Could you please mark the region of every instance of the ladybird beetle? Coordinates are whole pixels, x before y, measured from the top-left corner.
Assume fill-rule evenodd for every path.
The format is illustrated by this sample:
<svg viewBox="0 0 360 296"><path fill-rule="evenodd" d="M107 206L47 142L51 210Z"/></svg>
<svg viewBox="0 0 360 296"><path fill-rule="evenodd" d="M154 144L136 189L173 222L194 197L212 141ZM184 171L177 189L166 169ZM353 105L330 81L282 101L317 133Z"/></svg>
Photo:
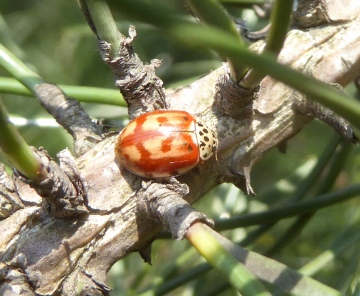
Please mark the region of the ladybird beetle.
<svg viewBox="0 0 360 296"><path fill-rule="evenodd" d="M158 110L141 115L136 118L127 125L119 135L115 147L115 152L116 158L121 165L137 175L149 178L160 178L180 175L185 173L194 168L197 164L210 158L217 147L217 141L213 132L201 121L192 115L185 111L175 110Z"/></svg>

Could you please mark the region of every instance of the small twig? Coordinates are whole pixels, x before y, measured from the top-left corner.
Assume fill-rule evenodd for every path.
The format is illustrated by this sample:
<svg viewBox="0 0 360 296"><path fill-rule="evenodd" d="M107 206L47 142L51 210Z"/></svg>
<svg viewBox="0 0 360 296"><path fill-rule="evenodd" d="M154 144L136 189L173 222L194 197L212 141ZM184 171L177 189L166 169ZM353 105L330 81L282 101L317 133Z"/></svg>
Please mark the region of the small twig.
<svg viewBox="0 0 360 296"><path fill-rule="evenodd" d="M94 146L98 142L102 139L100 137L102 133L101 127L92 122L89 116L81 106L78 101L67 97L60 88L53 84L43 83L35 86L34 89L35 93L42 105L56 120L62 126L71 134L74 140L74 148L76 155L82 155Z"/></svg>
<svg viewBox="0 0 360 296"><path fill-rule="evenodd" d="M129 114L132 119L140 114L158 109L167 109L164 90L162 86L163 82L155 75L155 68L160 65L160 61L155 60L149 65L144 65L137 55L135 54L131 45L132 41L136 36L136 32L134 27L130 27L128 39L119 32L114 21L106 1L81 0L79 3L87 21L99 40L99 47L102 58L109 66L112 70L115 78L115 84L120 90L129 107Z"/></svg>
<svg viewBox="0 0 360 296"><path fill-rule="evenodd" d="M20 60L8 50L0 44L0 65L2 66L12 75L26 87L37 96L41 104L49 113L53 115L57 122L61 125L71 134L75 141L75 150L76 154L81 155L91 148L100 138L102 132L100 127L93 123L90 118L77 101L70 98L65 95L60 88L55 85L46 83L43 79L29 68Z"/></svg>
<svg viewBox="0 0 360 296"><path fill-rule="evenodd" d="M79 2L81 10L83 13L89 25L92 30L96 35L99 40L103 40L108 42L112 45L111 56L113 58L118 58L121 50L121 43L125 38L118 30L115 22L113 18L110 10L106 1L102 0L80 0Z"/></svg>
<svg viewBox="0 0 360 296"><path fill-rule="evenodd" d="M170 178L167 182L163 184L152 182L143 182L142 190L138 192L137 196L142 196L139 200L139 204L147 214L148 217L158 220L165 228L171 232L173 237L178 239L182 239L190 226L194 223L198 221L208 224L212 226L213 222L206 217L205 214L195 211L184 199L184 195L188 194L188 189L187 185L179 183L175 178Z"/></svg>

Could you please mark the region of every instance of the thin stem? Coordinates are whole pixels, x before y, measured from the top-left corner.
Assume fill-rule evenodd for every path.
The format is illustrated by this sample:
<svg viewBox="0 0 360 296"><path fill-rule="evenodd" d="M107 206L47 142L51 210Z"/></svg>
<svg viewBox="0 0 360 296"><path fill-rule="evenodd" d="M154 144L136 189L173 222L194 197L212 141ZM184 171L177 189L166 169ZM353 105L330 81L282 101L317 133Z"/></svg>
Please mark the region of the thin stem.
<svg viewBox="0 0 360 296"><path fill-rule="evenodd" d="M236 227L242 227L254 225L267 223L301 214L303 214L321 209L352 198L358 197L360 193L360 184L355 184L344 189L322 195L314 199L284 206L278 209L274 209L263 212L242 215L238 217L231 218L224 220L219 220L215 222L217 231L231 229L236 225Z"/></svg>
<svg viewBox="0 0 360 296"><path fill-rule="evenodd" d="M271 24L264 51L268 51L274 53L274 58L277 57L281 50L286 37L291 20L291 16L293 4L293 1L289 0L276 0L272 6L272 10L270 22ZM250 88L254 87L260 83L260 82L266 75L255 70L251 69L244 79L240 83L241 86L245 88Z"/></svg>
<svg viewBox="0 0 360 296"><path fill-rule="evenodd" d="M271 295L265 289L259 280L254 276L236 259L224 248L210 232L208 232L206 226L200 223L196 223L190 227L187 232L186 237L206 260L214 267L221 272L234 287L243 295Z"/></svg>
<svg viewBox="0 0 360 296"><path fill-rule="evenodd" d="M230 34L239 41L237 42L245 47L245 43L240 36L236 27L233 21L226 12L220 3L216 0L188 0L192 9L196 15L200 18L200 20L209 25L220 29ZM235 81L239 81L244 75L248 67L238 61L234 61L230 59L227 59L229 65L232 78Z"/></svg>
<svg viewBox="0 0 360 296"><path fill-rule="evenodd" d="M310 173L306 178L299 186L293 196L291 197L290 202L295 202L301 200L314 184L317 183L319 178L325 167L330 161L331 157L335 154L335 152L339 145L341 139L337 134L336 137L329 142L326 146L326 148L319 158L315 166Z"/></svg>
<svg viewBox="0 0 360 296"><path fill-rule="evenodd" d="M43 180L46 175L39 160L36 156L33 150L30 148L10 121L8 117L7 110L0 99L0 126L1 130L0 137L0 147L6 157L16 169L20 172L26 177L31 180L39 181Z"/></svg>
<svg viewBox="0 0 360 296"><path fill-rule="evenodd" d="M111 57L115 58L120 56L121 44L123 37L119 31L114 20L109 7L105 0L81 0L79 2L81 6L82 11L85 12L84 14L87 19L89 23L93 25L93 29L100 40L106 41L111 44Z"/></svg>
<svg viewBox="0 0 360 296"><path fill-rule="evenodd" d="M123 99L121 93L117 90L101 88L94 87L59 85L59 86L68 96L72 97L81 102L94 103L114 105L125 107L127 106L126 102ZM15 79L6 77L0 77L0 93L4 93L21 95L26 96L33 96L33 93L30 91L19 82Z"/></svg>
<svg viewBox="0 0 360 296"><path fill-rule="evenodd" d="M318 194L323 194L331 189L344 164L349 156L352 146L350 143L343 141L339 151L335 155L332 164L325 177L321 182L319 187L317 191ZM266 255L270 257L277 253L290 243L293 239L299 235L316 212L315 208L313 211L303 214L297 218L295 222L291 225L281 237L277 239L276 244L266 252Z"/></svg>
<svg viewBox="0 0 360 296"><path fill-rule="evenodd" d="M35 86L36 85L45 82L39 75L34 72L19 59L0 43L0 65L21 83L32 92Z"/></svg>
<svg viewBox="0 0 360 296"><path fill-rule="evenodd" d="M306 264L297 271L308 276L312 276L322 269L325 265L334 260L335 260L336 256L344 251L349 247L354 245L354 244L359 242L360 238L360 233L357 226L353 226L345 231L339 235L333 243L331 247L323 252L315 258Z"/></svg>

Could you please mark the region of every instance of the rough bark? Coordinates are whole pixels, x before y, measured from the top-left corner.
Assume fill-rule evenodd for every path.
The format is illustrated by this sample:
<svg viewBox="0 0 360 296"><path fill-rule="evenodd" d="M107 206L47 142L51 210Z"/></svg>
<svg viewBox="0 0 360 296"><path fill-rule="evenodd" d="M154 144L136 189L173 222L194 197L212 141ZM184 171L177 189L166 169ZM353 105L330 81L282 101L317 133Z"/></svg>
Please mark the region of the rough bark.
<svg viewBox="0 0 360 296"><path fill-rule="evenodd" d="M54 294L73 295L80 292L92 295L103 295L109 292L106 282L106 273L116 261L132 252L146 249L162 229L171 230L174 237L181 237L188 224L196 220L201 220L211 224L204 215L192 211L187 203L192 204L216 186L224 182L232 182L240 188L251 192L250 177L251 167L266 151L293 136L316 115L298 107L300 101L302 108L307 100L303 95L269 77L262 81L253 101L239 112L232 113L234 99L245 94L231 83L226 65L182 89L167 91L166 102L157 103L170 109L182 109L198 115L216 132L219 142L217 157L178 178L156 182L139 178L119 166L114 157L114 136L106 138L75 160L78 175L84 190L83 197L87 212L76 217L55 217L49 210L48 203L27 184L15 176L11 179L1 166L0 174L1 234L0 243L0 269L1 295L16 295L16 289L22 290L21 295L49 295ZM323 81L345 85L356 78L360 72L360 20L351 18L308 30L292 30L289 34L280 57L280 61ZM162 98L161 85L149 92L156 93L155 97ZM150 87L159 82L150 73ZM335 116L334 122L342 121ZM152 101L143 104L157 104ZM134 113L141 109L137 106Z"/></svg>

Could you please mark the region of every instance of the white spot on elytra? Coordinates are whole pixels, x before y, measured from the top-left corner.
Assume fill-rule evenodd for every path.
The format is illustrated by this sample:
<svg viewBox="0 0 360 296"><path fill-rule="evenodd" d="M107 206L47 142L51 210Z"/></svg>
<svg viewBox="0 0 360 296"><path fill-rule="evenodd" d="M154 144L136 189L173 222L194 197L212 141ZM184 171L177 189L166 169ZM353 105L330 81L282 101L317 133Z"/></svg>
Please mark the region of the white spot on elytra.
<svg viewBox="0 0 360 296"><path fill-rule="evenodd" d="M134 134L134 130L136 129L137 125L136 121L133 121L129 124L128 124L122 132L121 134L121 138L123 139Z"/></svg>
<svg viewBox="0 0 360 296"><path fill-rule="evenodd" d="M133 145L129 145L131 146L125 146L122 151L123 156L124 155L128 155L131 161L135 162L140 160L141 158L141 154L139 150Z"/></svg>

